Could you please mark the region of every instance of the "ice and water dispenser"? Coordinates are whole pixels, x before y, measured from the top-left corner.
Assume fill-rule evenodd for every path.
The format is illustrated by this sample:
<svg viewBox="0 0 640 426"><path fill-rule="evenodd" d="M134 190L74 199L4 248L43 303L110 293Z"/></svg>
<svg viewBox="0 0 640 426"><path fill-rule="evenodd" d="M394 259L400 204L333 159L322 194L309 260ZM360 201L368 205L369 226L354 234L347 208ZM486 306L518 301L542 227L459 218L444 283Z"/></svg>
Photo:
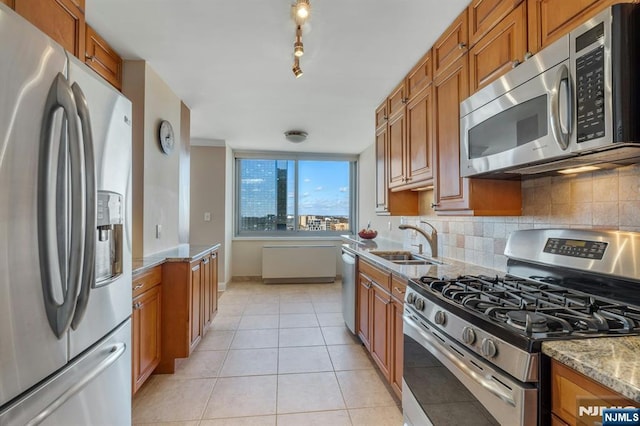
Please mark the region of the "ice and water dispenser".
<svg viewBox="0 0 640 426"><path fill-rule="evenodd" d="M108 284L111 280L117 277L122 273L123 263L122 255L123 233L123 221L124 217L123 204L123 196L115 192L103 191L98 191L97 196L96 263L96 276L95 287Z"/></svg>

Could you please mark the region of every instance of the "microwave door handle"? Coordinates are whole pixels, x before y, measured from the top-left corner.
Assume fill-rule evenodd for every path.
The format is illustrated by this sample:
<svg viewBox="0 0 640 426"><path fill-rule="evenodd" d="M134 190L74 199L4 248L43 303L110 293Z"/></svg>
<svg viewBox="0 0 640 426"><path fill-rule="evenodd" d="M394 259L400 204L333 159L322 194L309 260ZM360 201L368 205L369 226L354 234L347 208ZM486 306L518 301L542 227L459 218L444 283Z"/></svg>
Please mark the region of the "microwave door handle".
<svg viewBox="0 0 640 426"><path fill-rule="evenodd" d="M94 153L94 148L89 110L86 98L79 85L75 81L71 87L77 107L78 115L80 119L83 143L85 174L85 194L86 226L84 240L84 254L80 292L78 296L75 313L71 325L72 329L77 329L85 313L88 304L90 291L95 281L96 222L96 179Z"/></svg>
<svg viewBox="0 0 640 426"><path fill-rule="evenodd" d="M555 84L551 92L550 107L551 105L551 113L550 118L552 131L556 141L562 150L566 150L568 146L572 125L573 106L571 82L569 78L569 71L567 66L562 64L557 72ZM567 98L567 106L568 112L567 117L567 129L566 133L563 129L560 108L560 104L561 98L560 94L563 84L566 88Z"/></svg>

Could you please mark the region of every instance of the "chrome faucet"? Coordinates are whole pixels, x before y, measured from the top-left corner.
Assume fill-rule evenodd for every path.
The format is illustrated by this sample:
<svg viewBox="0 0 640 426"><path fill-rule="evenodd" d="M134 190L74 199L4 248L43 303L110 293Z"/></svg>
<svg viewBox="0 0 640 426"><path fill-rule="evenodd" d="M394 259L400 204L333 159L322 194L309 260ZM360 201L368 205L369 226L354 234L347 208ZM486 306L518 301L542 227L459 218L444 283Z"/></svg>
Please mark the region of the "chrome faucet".
<svg viewBox="0 0 640 426"><path fill-rule="evenodd" d="M431 257L437 257L437 230L430 223L421 220L420 222L429 226L432 230L431 235L427 234L424 230L416 226L404 224L399 224L399 229L403 230L407 229L411 229L423 235L429 244L431 252ZM420 250L421 255L422 250Z"/></svg>

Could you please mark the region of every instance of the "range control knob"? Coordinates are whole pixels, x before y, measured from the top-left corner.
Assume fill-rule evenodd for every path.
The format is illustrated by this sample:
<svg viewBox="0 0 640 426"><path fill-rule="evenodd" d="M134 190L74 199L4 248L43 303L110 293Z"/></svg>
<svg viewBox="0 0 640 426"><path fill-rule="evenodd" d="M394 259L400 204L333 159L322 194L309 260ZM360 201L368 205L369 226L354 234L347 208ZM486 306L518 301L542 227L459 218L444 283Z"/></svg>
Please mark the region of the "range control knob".
<svg viewBox="0 0 640 426"><path fill-rule="evenodd" d="M463 342L470 345L474 343L476 339L476 336L474 331L471 327L467 326L463 328L462 333L462 338Z"/></svg>
<svg viewBox="0 0 640 426"><path fill-rule="evenodd" d="M446 321L446 316L444 312L442 311L437 311L435 314L434 319L435 323L439 325L444 325Z"/></svg>
<svg viewBox="0 0 640 426"><path fill-rule="evenodd" d="M414 306L415 306L417 310L422 311L424 310L425 306L425 304L424 299L420 298L416 298Z"/></svg>
<svg viewBox="0 0 640 426"><path fill-rule="evenodd" d="M407 302L410 304L414 304L416 297L415 293L409 293L407 296Z"/></svg>
<svg viewBox="0 0 640 426"><path fill-rule="evenodd" d="M497 352L497 348L494 341L488 338L484 338L482 341L481 346L481 351L484 356L488 358L492 358L496 356Z"/></svg>

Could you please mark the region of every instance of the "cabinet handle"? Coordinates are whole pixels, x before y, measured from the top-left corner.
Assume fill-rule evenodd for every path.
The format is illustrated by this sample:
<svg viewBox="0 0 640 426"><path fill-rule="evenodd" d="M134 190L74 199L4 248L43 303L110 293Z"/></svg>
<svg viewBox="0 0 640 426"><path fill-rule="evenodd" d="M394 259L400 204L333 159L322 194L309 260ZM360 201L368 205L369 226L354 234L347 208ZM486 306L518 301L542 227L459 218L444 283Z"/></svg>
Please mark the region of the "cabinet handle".
<svg viewBox="0 0 640 426"><path fill-rule="evenodd" d="M407 104L408 102L408 98L405 97L401 99L401 101L403 104Z"/></svg>
<svg viewBox="0 0 640 426"><path fill-rule="evenodd" d="M512 61L511 66L512 68L516 68L520 63L521 62L517 59L516 59Z"/></svg>
<svg viewBox="0 0 640 426"><path fill-rule="evenodd" d="M439 203L432 202L431 204L431 208L434 208L439 206Z"/></svg>
<svg viewBox="0 0 640 426"><path fill-rule="evenodd" d="M136 302L133 306L133 310L139 310L141 307L142 306L140 302Z"/></svg>
<svg viewBox="0 0 640 426"><path fill-rule="evenodd" d="M372 282L371 281L367 281L369 282L365 283L365 288L370 289L372 285Z"/></svg>
<svg viewBox="0 0 640 426"><path fill-rule="evenodd" d="M396 286L394 286L394 290L399 293L404 295L405 294L405 290L403 290Z"/></svg>
<svg viewBox="0 0 640 426"><path fill-rule="evenodd" d="M135 285L133 289L134 291L144 287L144 283L140 284Z"/></svg>
<svg viewBox="0 0 640 426"><path fill-rule="evenodd" d="M96 61L96 57L92 55L85 54L85 59L91 61L91 62L95 62Z"/></svg>
<svg viewBox="0 0 640 426"><path fill-rule="evenodd" d="M465 49L467 45L466 43L462 42L458 44L458 48L461 50Z"/></svg>
<svg viewBox="0 0 640 426"><path fill-rule="evenodd" d="M524 56L524 59L525 61L529 59L533 56L533 53L529 51L527 51Z"/></svg>
<svg viewBox="0 0 640 426"><path fill-rule="evenodd" d="M209 263L209 259L203 259L203 263L202 261L203 264L208 264Z"/></svg>

